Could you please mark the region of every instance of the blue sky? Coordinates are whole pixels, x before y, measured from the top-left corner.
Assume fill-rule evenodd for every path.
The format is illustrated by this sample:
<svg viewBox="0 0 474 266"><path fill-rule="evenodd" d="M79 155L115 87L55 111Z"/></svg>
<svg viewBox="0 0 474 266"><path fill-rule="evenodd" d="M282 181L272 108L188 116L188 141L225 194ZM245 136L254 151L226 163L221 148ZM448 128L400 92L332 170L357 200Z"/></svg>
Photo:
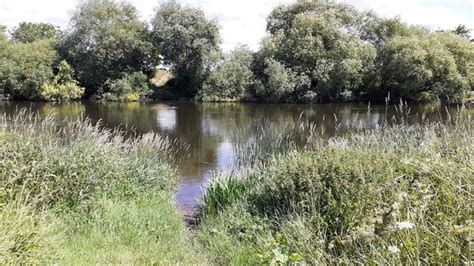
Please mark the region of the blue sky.
<svg viewBox="0 0 474 266"><path fill-rule="evenodd" d="M265 33L265 18L274 7L280 4L293 2L296 0L181 0L181 2L202 7L209 18L218 18L222 27L223 47L228 51L240 43L247 44L253 49L257 49L260 41ZM435 29L451 29L460 23L474 29L474 0L339 0L343 2L352 4L361 9L371 9L386 17L400 16L404 21L414 24L426 26ZM40 22L49 22L66 28L70 12L75 6L78 0L0 0L0 23L12 27L23 21ZM154 8L159 4L159 0L128 0L137 7L143 17L147 19L151 17Z"/></svg>

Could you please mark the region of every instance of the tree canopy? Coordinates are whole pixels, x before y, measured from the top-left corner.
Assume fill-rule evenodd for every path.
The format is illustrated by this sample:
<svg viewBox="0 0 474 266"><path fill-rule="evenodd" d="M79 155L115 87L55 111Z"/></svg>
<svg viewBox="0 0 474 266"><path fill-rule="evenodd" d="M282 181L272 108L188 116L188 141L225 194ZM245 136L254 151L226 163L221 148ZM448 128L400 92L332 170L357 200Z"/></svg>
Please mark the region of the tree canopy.
<svg viewBox="0 0 474 266"><path fill-rule="evenodd" d="M165 64L170 65L176 75L176 87L188 96L192 96L197 93L205 79L210 67L220 55L220 43L219 26L217 21L207 19L204 13L201 9L188 6L183 6L175 1L169 1L160 5L151 23L153 28L152 35L154 43L164 58Z"/></svg>
<svg viewBox="0 0 474 266"><path fill-rule="evenodd" d="M205 101L237 101L246 100L252 96L252 90L258 86L258 82L252 70L253 54L246 45L237 48L225 57L223 61L219 63L217 67L210 74L206 81L204 82L202 90L200 92L200 98Z"/></svg>
<svg viewBox="0 0 474 266"><path fill-rule="evenodd" d="M88 0L80 3L71 17L70 28L62 45L62 50L66 58L72 65L76 71L79 82L86 87L88 95L96 94L101 90L108 90L104 86L107 80L119 79L125 73L130 73L138 71L151 71L158 63L155 48L149 39L149 35L146 23L139 19L136 8L131 3L108 0Z"/></svg>
<svg viewBox="0 0 474 266"><path fill-rule="evenodd" d="M27 43L31 43L37 41L48 39L54 39L58 33L58 29L54 25L47 23L32 23L22 22L14 29L11 35L13 40L17 42Z"/></svg>

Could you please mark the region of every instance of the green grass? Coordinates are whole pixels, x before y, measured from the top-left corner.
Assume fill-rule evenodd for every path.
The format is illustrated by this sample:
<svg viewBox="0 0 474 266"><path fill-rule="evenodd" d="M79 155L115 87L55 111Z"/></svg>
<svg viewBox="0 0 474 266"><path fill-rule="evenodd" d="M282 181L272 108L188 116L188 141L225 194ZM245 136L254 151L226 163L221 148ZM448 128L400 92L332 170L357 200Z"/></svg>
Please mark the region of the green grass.
<svg viewBox="0 0 474 266"><path fill-rule="evenodd" d="M100 264L148 264L161 263L178 264L203 263L206 259L196 249L181 217L174 207L173 196L177 182L177 175L169 163L177 147L176 142L151 134L128 139L121 132L104 130L86 120L64 122L51 117L41 117L24 111L14 117L2 117L0 123L0 264L7 264Z"/></svg>
<svg viewBox="0 0 474 266"><path fill-rule="evenodd" d="M84 215L73 217L65 224L65 228L74 228L74 230L66 235L64 245L60 251L61 257L66 258L67 264L76 265L80 264L85 265L119 264L136 265L175 264L184 264L189 265L195 262L205 262L205 257L197 253L192 244L190 235L170 200L170 193L166 193L156 196L139 198L127 201L103 198L94 203L95 207L93 212L89 214L87 219L83 220Z"/></svg>
<svg viewBox="0 0 474 266"><path fill-rule="evenodd" d="M472 119L465 110L458 110L444 123L426 121L417 125L401 124L349 133L323 141L315 139L304 148L276 156L264 164L258 165L246 175L223 178L211 185L203 201L203 220L197 234L199 240L208 251L211 261L217 264L284 264L291 263L328 264L408 264L431 263L452 264L469 263L472 259L470 251L472 245L473 213L471 205L474 152L474 139L472 133Z"/></svg>

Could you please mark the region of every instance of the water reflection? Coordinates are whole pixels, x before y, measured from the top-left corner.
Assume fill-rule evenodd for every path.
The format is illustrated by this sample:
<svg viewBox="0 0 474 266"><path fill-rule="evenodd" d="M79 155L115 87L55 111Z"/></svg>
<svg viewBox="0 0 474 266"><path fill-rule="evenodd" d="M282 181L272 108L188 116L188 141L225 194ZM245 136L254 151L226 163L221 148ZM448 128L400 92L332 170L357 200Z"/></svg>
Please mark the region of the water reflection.
<svg viewBox="0 0 474 266"><path fill-rule="evenodd" d="M430 105L420 105L407 108L402 116L396 107L378 106L369 106L362 104L339 105L335 104L312 105L242 104L203 104L178 102L156 103L108 103L90 102L61 104L18 102L0 102L0 114L13 114L23 107L44 115L55 113L60 119L77 119L81 117L88 117L94 123L101 121L102 125L108 128L121 127L131 135L145 133L152 131L167 135L189 145L189 149L185 153L177 155L180 162L177 166L182 176L181 187L176 197L180 206L185 209L193 208L202 192L202 186L212 177L211 172L228 169L232 166L236 157L234 147L255 137L255 127L266 124L273 126L275 135L294 129L289 126L303 122L311 122L324 129L320 133L327 138L351 128L359 126L374 127L385 121L397 123L403 120L408 123L415 123L425 117L436 117L443 119L446 115L445 109ZM307 137L305 132L292 132L303 140ZM258 141L274 141L270 138Z"/></svg>

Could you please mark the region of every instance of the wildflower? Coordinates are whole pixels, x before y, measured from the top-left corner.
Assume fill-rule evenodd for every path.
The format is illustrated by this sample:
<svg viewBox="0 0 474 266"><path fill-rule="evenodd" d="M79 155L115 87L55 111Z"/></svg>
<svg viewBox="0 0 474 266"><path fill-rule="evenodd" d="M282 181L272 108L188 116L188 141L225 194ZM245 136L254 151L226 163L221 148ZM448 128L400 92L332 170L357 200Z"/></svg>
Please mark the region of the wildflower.
<svg viewBox="0 0 474 266"><path fill-rule="evenodd" d="M388 247L389 252L395 254L396 254L400 253L400 249L396 246L391 245L391 246Z"/></svg>
<svg viewBox="0 0 474 266"><path fill-rule="evenodd" d="M396 222L396 227L401 230L406 229L410 229L414 228L415 225L413 223L409 222Z"/></svg>
<svg viewBox="0 0 474 266"><path fill-rule="evenodd" d="M399 210L400 206L398 202L396 202L392 204L392 209L395 210Z"/></svg>
<svg viewBox="0 0 474 266"><path fill-rule="evenodd" d="M377 235L373 232L362 232L361 236L362 235L364 237L371 238L369 237L374 237Z"/></svg>
<svg viewBox="0 0 474 266"><path fill-rule="evenodd" d="M401 192L398 196L400 201L404 201L408 196L409 195L405 192Z"/></svg>

